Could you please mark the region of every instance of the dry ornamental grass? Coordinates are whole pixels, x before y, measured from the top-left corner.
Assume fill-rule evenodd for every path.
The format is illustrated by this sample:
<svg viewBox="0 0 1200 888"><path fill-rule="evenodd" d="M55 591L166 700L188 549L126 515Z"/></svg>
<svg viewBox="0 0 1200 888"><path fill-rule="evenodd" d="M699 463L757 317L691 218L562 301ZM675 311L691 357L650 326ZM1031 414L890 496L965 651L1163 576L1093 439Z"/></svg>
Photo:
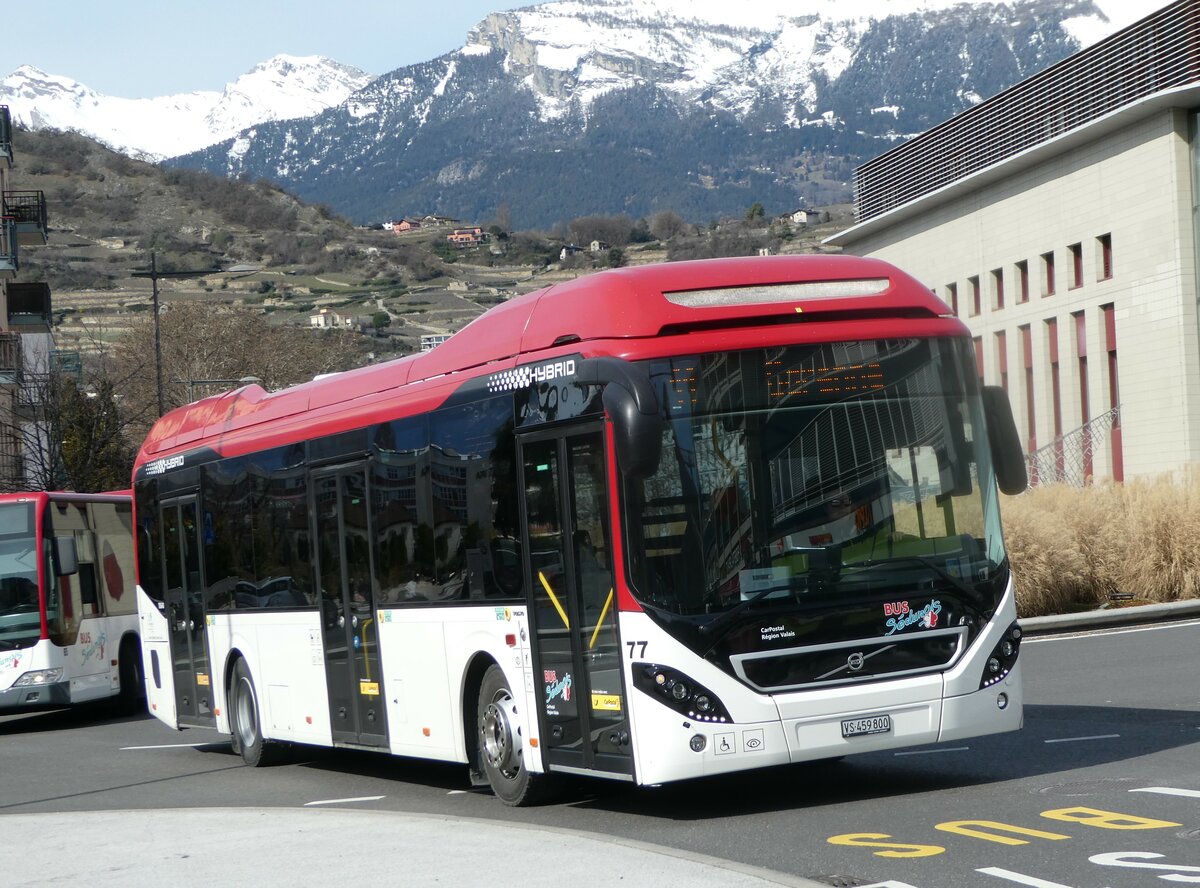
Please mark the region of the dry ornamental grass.
<svg viewBox="0 0 1200 888"><path fill-rule="evenodd" d="M1044 484L1014 498L1006 498L1002 506L1005 539L1014 570L1019 614L1025 617L1090 609L1117 598L1159 603L1200 597L1200 472L1190 473L1183 479L1168 477L1117 484L1107 483L1080 488Z"/></svg>

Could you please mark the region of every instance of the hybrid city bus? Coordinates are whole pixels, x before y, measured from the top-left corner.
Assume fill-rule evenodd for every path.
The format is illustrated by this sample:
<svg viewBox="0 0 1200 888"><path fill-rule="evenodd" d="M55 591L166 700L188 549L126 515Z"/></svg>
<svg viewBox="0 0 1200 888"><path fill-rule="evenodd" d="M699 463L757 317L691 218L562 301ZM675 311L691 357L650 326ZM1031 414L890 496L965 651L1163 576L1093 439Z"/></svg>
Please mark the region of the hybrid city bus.
<svg viewBox="0 0 1200 888"><path fill-rule="evenodd" d="M969 332L927 288L887 263L838 255L696 261L604 271L508 300L431 350L271 393L254 384L171 411L148 433L134 469L140 616L149 709L170 727L205 726L227 733L247 764L260 765L291 744L345 747L462 763L509 805L533 802L557 772L651 784L1019 729L1023 710L1014 588L1002 538L997 488L1015 494L1026 486L1024 464L1006 395L980 383Z"/></svg>
<svg viewBox="0 0 1200 888"><path fill-rule="evenodd" d="M114 698L133 709L143 698L132 536L132 503L130 491L95 494L44 492L0 494L0 714Z"/></svg>

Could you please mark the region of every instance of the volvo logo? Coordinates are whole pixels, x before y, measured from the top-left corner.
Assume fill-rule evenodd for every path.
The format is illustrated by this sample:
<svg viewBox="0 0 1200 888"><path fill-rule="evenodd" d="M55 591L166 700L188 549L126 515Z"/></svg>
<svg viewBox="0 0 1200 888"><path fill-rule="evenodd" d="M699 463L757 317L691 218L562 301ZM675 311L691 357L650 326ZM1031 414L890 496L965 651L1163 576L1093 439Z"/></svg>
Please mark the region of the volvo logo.
<svg viewBox="0 0 1200 888"><path fill-rule="evenodd" d="M851 672L855 672L859 671L863 668L865 661L864 655L860 652L854 652L847 659L847 666Z"/></svg>

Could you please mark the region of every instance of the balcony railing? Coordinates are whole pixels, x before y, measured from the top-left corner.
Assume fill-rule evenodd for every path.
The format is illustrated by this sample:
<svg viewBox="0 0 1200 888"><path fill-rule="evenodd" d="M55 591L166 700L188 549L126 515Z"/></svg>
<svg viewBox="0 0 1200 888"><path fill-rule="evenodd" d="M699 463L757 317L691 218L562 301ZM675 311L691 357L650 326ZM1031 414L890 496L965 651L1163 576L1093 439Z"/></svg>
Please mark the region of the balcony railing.
<svg viewBox="0 0 1200 888"><path fill-rule="evenodd" d="M1030 486L1052 483L1059 483L1077 487L1082 487L1092 483L1095 473L1094 460L1098 451L1107 443L1111 449L1112 432L1119 429L1119 406L1094 418L1083 426L1058 438L1049 444L1026 456L1027 471Z"/></svg>
<svg viewBox="0 0 1200 888"><path fill-rule="evenodd" d="M15 275L19 268L17 252L17 238L15 221L5 216L0 216L0 278L12 279Z"/></svg>
<svg viewBox="0 0 1200 888"><path fill-rule="evenodd" d="M8 106L4 105L0 105L0 158L5 158L10 167L13 161L11 116Z"/></svg>
<svg viewBox="0 0 1200 888"><path fill-rule="evenodd" d="M2 215L14 219L16 226L16 231L19 244L23 246L45 244L48 239L48 215L44 192L40 190L34 191L4 191Z"/></svg>
<svg viewBox="0 0 1200 888"><path fill-rule="evenodd" d="M46 282L10 282L7 287L7 318L9 328L16 332L46 332L52 325L51 290Z"/></svg>

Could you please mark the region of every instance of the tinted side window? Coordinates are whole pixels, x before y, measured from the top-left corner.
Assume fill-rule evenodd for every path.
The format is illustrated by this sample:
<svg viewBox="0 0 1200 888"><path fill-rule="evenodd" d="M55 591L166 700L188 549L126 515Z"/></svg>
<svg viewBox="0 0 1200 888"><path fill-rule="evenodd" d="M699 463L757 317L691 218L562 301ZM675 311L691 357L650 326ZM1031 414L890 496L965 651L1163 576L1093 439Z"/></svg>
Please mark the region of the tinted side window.
<svg viewBox="0 0 1200 888"><path fill-rule="evenodd" d="M508 395L436 411L431 418L430 470L436 581L442 586L442 598L490 598L516 596L520 593L520 563L516 518L513 401Z"/></svg>
<svg viewBox="0 0 1200 888"><path fill-rule="evenodd" d="M307 606L314 603L304 453L303 445L289 445L250 457L249 472L253 518L252 525L256 589L244 591L248 607L252 598L256 598L258 607L277 609Z"/></svg>
<svg viewBox="0 0 1200 888"><path fill-rule="evenodd" d="M123 503L93 503L88 506L96 536L98 568L105 610L110 615L130 615L136 613L136 598L133 592L133 547L131 506Z"/></svg>
<svg viewBox="0 0 1200 888"><path fill-rule="evenodd" d="M136 530L137 580L150 599L161 602L163 598L162 577L162 545L157 506L157 478L138 481L135 490L137 526Z"/></svg>
<svg viewBox="0 0 1200 888"><path fill-rule="evenodd" d="M225 459L205 465L203 469L201 518L205 576L208 584L206 605L211 611L238 607L238 590L244 586L253 587L255 580L251 504L246 459L240 457Z"/></svg>
<svg viewBox="0 0 1200 888"><path fill-rule="evenodd" d="M433 542L429 474L428 424L424 416L383 424L375 429L370 492L374 531L374 553L380 604L427 600L433 586Z"/></svg>

